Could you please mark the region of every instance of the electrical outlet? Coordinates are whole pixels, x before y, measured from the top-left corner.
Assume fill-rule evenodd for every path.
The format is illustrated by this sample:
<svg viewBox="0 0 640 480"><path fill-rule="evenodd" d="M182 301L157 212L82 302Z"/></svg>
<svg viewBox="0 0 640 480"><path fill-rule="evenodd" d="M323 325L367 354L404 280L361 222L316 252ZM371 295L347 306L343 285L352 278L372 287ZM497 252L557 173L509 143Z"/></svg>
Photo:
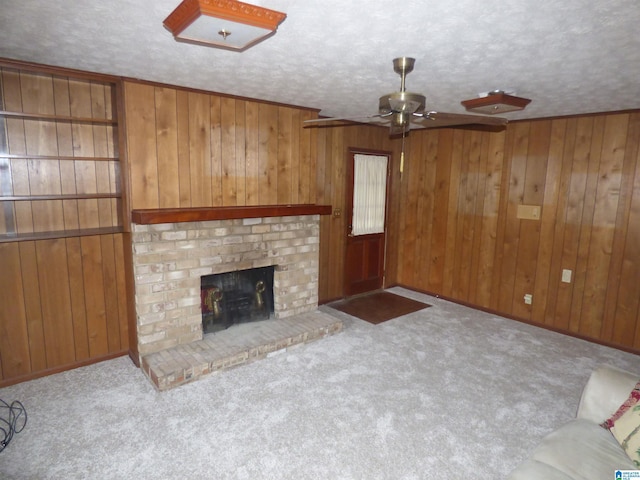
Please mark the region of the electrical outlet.
<svg viewBox="0 0 640 480"><path fill-rule="evenodd" d="M562 272L562 282L567 283L571 283L572 277L572 270L567 269L563 269Z"/></svg>
<svg viewBox="0 0 640 480"><path fill-rule="evenodd" d="M531 305L532 303L532 298L533 298L532 294L525 294L524 297L524 303L528 305Z"/></svg>

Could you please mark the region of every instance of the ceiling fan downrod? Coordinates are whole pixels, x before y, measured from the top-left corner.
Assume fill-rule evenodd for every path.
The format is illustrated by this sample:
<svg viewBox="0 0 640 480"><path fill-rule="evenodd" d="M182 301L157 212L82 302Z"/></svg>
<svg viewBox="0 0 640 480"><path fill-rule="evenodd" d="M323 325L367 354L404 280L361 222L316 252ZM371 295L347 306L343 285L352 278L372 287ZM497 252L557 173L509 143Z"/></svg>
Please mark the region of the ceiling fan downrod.
<svg viewBox="0 0 640 480"><path fill-rule="evenodd" d="M394 71L401 76L401 85L400 92L405 92L405 83L406 75L413 71L415 63L415 59L410 57L400 57L393 60Z"/></svg>

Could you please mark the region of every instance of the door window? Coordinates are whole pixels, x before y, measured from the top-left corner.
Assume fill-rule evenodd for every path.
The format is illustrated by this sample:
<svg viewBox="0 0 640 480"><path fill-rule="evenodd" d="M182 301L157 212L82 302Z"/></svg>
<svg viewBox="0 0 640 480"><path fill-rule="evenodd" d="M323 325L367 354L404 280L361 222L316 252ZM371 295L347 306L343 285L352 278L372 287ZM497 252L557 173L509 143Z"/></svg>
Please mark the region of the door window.
<svg viewBox="0 0 640 480"><path fill-rule="evenodd" d="M385 226L386 181L388 156L354 154L353 212L352 225L352 236L361 235L383 233Z"/></svg>

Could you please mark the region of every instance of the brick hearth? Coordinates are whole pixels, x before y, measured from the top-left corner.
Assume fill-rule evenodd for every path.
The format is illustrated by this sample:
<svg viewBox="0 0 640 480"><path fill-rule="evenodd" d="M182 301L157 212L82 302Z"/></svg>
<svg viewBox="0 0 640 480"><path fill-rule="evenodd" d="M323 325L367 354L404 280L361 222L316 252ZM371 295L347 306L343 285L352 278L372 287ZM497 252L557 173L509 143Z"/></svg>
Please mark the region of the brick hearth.
<svg viewBox="0 0 640 480"><path fill-rule="evenodd" d="M340 331L342 324L334 318L318 312L319 215L294 215L287 216L154 224L133 224L133 253L138 343L141 366L159 390L169 388L221 369L261 358L273 351L299 344ZM200 276L266 266L274 265L274 319L234 326L227 330L203 337L200 298Z"/></svg>
<svg viewBox="0 0 640 480"><path fill-rule="evenodd" d="M144 356L141 367L159 390L166 390L194 380L201 376L222 371L229 368L245 364L268 357L273 353L293 348L341 331L343 324L338 319L320 311L314 311L282 319L275 319L237 325L223 331L207 335L202 340Z"/></svg>

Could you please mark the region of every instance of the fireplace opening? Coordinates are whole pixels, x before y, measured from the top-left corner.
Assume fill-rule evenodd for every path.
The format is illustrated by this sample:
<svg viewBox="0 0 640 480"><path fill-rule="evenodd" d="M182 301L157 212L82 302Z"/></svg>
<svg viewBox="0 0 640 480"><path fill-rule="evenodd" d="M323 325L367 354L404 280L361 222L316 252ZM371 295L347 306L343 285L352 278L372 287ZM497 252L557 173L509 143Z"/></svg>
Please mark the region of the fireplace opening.
<svg viewBox="0 0 640 480"><path fill-rule="evenodd" d="M273 286L274 266L263 267L210 275L201 277L201 303L203 334L212 333L226 329L232 325L236 324L269 319L274 311Z"/></svg>

